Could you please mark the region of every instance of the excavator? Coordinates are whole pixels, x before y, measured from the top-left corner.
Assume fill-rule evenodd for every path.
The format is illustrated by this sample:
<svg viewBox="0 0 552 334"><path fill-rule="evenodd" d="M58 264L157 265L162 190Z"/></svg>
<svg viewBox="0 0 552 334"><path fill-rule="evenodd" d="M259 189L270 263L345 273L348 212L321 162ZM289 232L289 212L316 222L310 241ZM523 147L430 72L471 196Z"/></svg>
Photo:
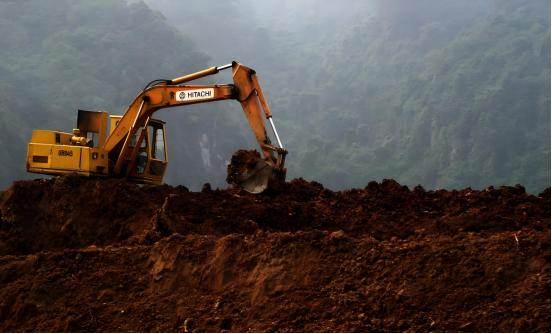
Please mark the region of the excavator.
<svg viewBox="0 0 552 334"><path fill-rule="evenodd" d="M94 111L78 110L77 127L72 133L47 130L33 130L31 140L28 145L26 168L28 172L52 175L76 174L88 177L122 177L140 184L162 184L168 161L164 121L152 118L155 112L164 108L226 100L237 100L241 105L249 125L263 154L239 168L240 172L233 185L252 193L260 193L272 184L284 181L286 172L284 167L287 151L283 146L273 121L271 112L258 80L255 71L233 60L231 64L206 69L170 80L160 79L148 83L141 93L132 101L123 115L110 115L104 111ZM185 83L214 74L232 68L233 84L189 85ZM264 117L268 120L278 145L273 145L266 131Z"/></svg>

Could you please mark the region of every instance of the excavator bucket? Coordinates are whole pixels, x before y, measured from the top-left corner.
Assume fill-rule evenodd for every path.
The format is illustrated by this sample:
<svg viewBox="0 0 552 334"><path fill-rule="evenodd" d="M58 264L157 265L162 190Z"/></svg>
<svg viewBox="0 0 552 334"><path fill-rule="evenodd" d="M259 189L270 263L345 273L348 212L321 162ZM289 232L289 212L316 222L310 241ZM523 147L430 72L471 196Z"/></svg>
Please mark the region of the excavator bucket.
<svg viewBox="0 0 552 334"><path fill-rule="evenodd" d="M243 189L251 193L257 194L262 192L266 189L285 180L285 170L279 169L260 157L259 153L254 150L247 151L245 150L238 150L232 157L231 163L228 166L227 182L232 185Z"/></svg>
<svg viewBox="0 0 552 334"><path fill-rule="evenodd" d="M255 194L260 193L266 189L269 185L269 181L273 176L274 172L274 168L267 163L263 160L259 160L252 169L248 171L241 175L241 180L235 185L251 193Z"/></svg>

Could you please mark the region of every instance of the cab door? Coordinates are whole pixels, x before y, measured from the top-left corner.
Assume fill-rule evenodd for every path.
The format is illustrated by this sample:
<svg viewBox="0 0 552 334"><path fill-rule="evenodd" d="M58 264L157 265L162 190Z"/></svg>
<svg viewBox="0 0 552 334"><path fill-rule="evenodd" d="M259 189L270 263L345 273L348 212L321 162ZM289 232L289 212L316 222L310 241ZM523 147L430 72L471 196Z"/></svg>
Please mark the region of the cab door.
<svg viewBox="0 0 552 334"><path fill-rule="evenodd" d="M146 132L144 137L140 144L139 150L136 156L135 167L132 171L130 177L134 180L143 183L162 184L164 175L168 161L167 160L167 154L165 134L165 124L163 121L151 119L146 128Z"/></svg>
<svg viewBox="0 0 552 334"><path fill-rule="evenodd" d="M167 155L165 135L165 126L164 122L156 120L151 120L147 127L148 129L148 135L150 151L150 156L147 169L149 175L153 180L158 178L161 182L167 166Z"/></svg>

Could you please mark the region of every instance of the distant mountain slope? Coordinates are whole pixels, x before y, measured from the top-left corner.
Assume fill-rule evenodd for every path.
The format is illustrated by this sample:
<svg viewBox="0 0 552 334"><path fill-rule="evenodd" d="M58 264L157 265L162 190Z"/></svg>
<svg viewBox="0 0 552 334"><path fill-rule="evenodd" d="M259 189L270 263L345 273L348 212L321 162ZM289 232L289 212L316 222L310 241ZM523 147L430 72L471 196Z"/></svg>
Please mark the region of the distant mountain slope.
<svg viewBox="0 0 552 334"><path fill-rule="evenodd" d="M373 179L394 178L408 185L421 184L426 187L458 188L521 183L534 193L550 185L550 2L546 0L525 1L517 0L484 1L426 0L411 2L394 0L348 1L342 7L310 1L263 1L237 0L230 2L205 1L188 3L147 0L148 4L164 13L175 26L186 32L217 60L223 55L233 55L255 67L260 74L284 142L291 149L287 162L290 177L300 176L319 181L333 188L361 187Z"/></svg>
<svg viewBox="0 0 552 334"><path fill-rule="evenodd" d="M347 47L333 55L336 72L329 81L346 83L349 93L346 98L322 99L321 105L340 111L336 120L347 129L345 139L340 132L329 137L328 142L340 142L334 148L336 152L352 152L341 168L342 173L357 174L364 170L378 178L391 174L412 185L418 183L432 187L484 187L491 184L497 185L522 183L532 191L538 191L550 183L550 3L536 1L528 2L510 1L491 9L487 14L471 19L463 28L447 16L457 17L453 12L409 30L393 29L393 22L373 20L360 27L358 33L352 33L345 41ZM362 64L353 76L350 64ZM355 184L356 180L347 175L347 185ZM374 34L386 24L391 24L389 29ZM333 154L327 154L328 160L320 164L327 165ZM341 128L333 122L332 128Z"/></svg>

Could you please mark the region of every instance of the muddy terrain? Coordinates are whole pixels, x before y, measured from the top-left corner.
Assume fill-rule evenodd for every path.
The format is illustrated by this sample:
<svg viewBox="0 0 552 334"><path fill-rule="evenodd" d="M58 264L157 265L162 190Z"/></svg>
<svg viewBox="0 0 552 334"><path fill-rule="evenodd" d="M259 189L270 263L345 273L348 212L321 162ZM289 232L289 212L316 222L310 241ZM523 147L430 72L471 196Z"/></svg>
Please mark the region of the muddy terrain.
<svg viewBox="0 0 552 334"><path fill-rule="evenodd" d="M207 184L201 192L191 192L183 186L140 186L120 180L92 180L69 176L46 180L18 181L0 194L0 330L4 332L25 331L131 331L198 332L207 331L309 331L356 332L385 331L550 332L550 188L537 195L527 194L522 186L459 191L410 189L391 180L368 183L365 188L334 192L317 183L296 179L277 189L256 196L237 189L213 190Z"/></svg>

